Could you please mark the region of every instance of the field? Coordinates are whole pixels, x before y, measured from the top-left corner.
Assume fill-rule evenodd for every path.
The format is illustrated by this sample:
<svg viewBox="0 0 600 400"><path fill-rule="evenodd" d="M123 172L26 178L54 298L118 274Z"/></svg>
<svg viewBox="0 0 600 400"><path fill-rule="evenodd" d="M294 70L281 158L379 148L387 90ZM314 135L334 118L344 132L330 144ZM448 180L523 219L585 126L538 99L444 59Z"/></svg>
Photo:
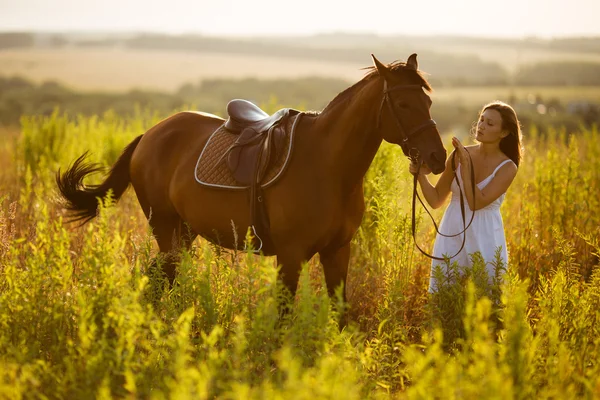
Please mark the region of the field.
<svg viewBox="0 0 600 400"><path fill-rule="evenodd" d="M240 252L222 251L199 239L182 257L177 285L170 291L151 265L157 250L131 189L116 206L107 199L97 220L81 228L66 223L56 196L54 173L88 149L93 160L109 166L132 137L157 122L157 115L145 114L123 118L111 113L100 116L70 119L57 114L50 117L23 117L21 130L0 133L0 398L80 398L367 399L400 398L535 399L600 398L600 214L600 133L594 127L567 137L558 127L542 137L533 129L525 133L525 159L502 207L510 254L508 276L489 285L481 261L470 268L451 266L459 281L442 284L438 292L427 295L429 261L415 251L410 232L410 179L406 161L397 148L383 144L365 180L365 196L368 208L360 230L353 241L347 304L327 297L318 260L312 260L304 269L296 299L290 299L277 281L274 261ZM420 212L418 241L430 249L433 238L432 225ZM349 322L343 330L337 323L343 318Z"/></svg>
<svg viewBox="0 0 600 400"><path fill-rule="evenodd" d="M371 65L370 57L366 53L363 65L341 62L326 62L270 57L256 57L244 55L174 51L165 51L99 48L101 49L54 49L50 50L38 49L8 50L0 51L0 76L12 76L16 74L39 83L50 79L62 83L75 90L121 92L133 89L156 90L170 92L187 83L196 84L203 79L216 78L236 79L249 77L260 78L296 78L306 76L321 76L347 79L351 82L359 80L364 74L360 67Z"/></svg>
<svg viewBox="0 0 600 400"><path fill-rule="evenodd" d="M197 84L203 80L216 78L229 79L251 78L264 79L311 77L337 78L345 80L350 84L365 76L361 68L372 65L368 53L362 63L321 61L280 57L254 56L219 53L202 53L179 51L141 50L118 48L67 48L63 49L29 49L0 51L0 76L11 76L18 75L37 83L52 80L78 91L124 92L135 89L154 90L166 92L172 92L185 84ZM443 101L455 101L479 105L493 98L507 99L511 95L525 99L529 93L536 94L544 98L557 98L563 101L578 100L600 101L600 88L595 86L583 87L482 87L435 87L434 98ZM600 61L600 55L568 54L547 52L539 56L539 60L555 60L565 56L579 61L584 60ZM527 61L535 60L539 51L529 51ZM468 47L457 52L473 54L474 48ZM508 63L514 67L521 64ZM497 62L508 58L500 57ZM480 53L483 60L486 53Z"/></svg>
<svg viewBox="0 0 600 400"><path fill-rule="evenodd" d="M464 137L476 110L486 101L513 99L525 121L523 162L502 206L510 260L507 274L488 281L483 264L475 254L473 267L453 265L437 293L427 293L431 261L415 250L410 228L412 178L399 148L383 143L365 179L366 216L353 242L347 288L348 303L327 296L318 256L305 265L296 298L291 298L278 281L275 260L236 251L225 251L198 238L191 251L181 254L177 284L170 290L153 265L158 250L131 188L116 205L110 198L103 202L98 218L83 227L68 223L57 196L55 173L89 149L91 160L110 167L130 140L159 121L168 109L136 108L136 112L93 111L90 116L56 113L49 115L22 115L19 128L0 128L0 399L40 398L317 399L459 398L464 399L541 399L600 398L600 166L600 133L594 124L582 125L578 116L540 114L535 103L558 99L565 110L570 101L600 102L600 87L435 87L432 112L449 148L451 133ZM208 79L328 77L358 81L371 61L367 53L362 64L213 53L95 48L0 50L0 76L19 75L38 83L51 79L80 92L98 91L120 93L140 89L173 92L182 85ZM479 55L485 61L502 61L507 68L558 57L553 51L453 46L433 50ZM417 241L430 251L435 236L432 224L419 207ZM216 86L213 102L226 104L222 97L241 89L237 81ZM594 53L561 53L560 59L600 61ZM280 99L265 92L264 108L274 112ZM286 106L298 92L314 100L322 97L283 85L290 94ZM51 112L52 91L40 92L43 107ZM7 98L5 106L30 101L35 96ZM246 90L261 91L263 86L247 84ZM333 96L332 87L317 89ZM88 183L97 183L101 176L95 174ZM443 210L432 212L438 222Z"/></svg>

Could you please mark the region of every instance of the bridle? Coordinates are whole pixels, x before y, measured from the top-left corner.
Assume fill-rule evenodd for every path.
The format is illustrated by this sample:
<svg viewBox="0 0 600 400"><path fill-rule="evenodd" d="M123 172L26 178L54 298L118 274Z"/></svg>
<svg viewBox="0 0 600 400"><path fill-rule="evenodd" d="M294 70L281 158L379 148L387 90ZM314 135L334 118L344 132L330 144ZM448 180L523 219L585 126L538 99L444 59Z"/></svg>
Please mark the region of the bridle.
<svg viewBox="0 0 600 400"><path fill-rule="evenodd" d="M430 258L441 261L445 261L454 257L460 253L465 246L466 235L463 235L463 240L460 248L456 254L447 258L437 257L429 254L422 249L418 244L416 240L416 200L417 198L433 222L437 234L446 237L455 237L465 233L473 221L475 212L473 210L469 224L466 223L464 198L461 186L456 171L456 166L455 161L456 151L452 155L452 167L459 190L462 220L464 229L457 234L447 235L440 232L438 226L430 212L427 208L419 195L417 190L418 176L422 163L419 159L420 154L416 147L410 147L410 141L412 137L426 129L431 128L436 126L436 122L432 119L426 121L407 132L398 116L394 111L393 104L390 97L390 92L400 90L422 90L422 86L417 84L402 84L393 86L388 88L387 81L383 78L383 96L377 120L377 130L379 127L384 104L386 104L402 136L400 144L403 152L412 162L417 164L418 168L413 181L412 210L412 219L411 224L413 240L416 246L421 253ZM475 200L475 181L473 168L470 168L473 198Z"/></svg>
<svg viewBox="0 0 600 400"><path fill-rule="evenodd" d="M409 142L412 137L426 129L431 128L436 126L436 122L432 119L430 119L408 131L405 128L395 112L390 96L390 92L401 90L416 90L414 89L422 90L422 85L416 84L402 84L393 86L388 88L387 82L384 78L383 89L383 96L379 111L377 123L377 129L379 126L384 104L387 104L388 109L400 131L402 138L400 145L405 155L410 158L414 157L418 158L418 151L416 147L409 147Z"/></svg>

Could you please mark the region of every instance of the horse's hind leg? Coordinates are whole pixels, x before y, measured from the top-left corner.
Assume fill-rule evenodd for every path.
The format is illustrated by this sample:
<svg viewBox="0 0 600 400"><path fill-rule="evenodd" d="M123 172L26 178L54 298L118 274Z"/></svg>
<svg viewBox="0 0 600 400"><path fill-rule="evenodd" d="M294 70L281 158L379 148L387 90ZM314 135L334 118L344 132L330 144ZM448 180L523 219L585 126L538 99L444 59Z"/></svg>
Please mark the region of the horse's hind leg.
<svg viewBox="0 0 600 400"><path fill-rule="evenodd" d="M179 252L183 249L189 249L193 241L198 235L189 229L184 223L178 215L163 216L152 214L149 223L153 230L153 234L159 247L160 252L163 256L162 265L162 270L168 280L171 286L174 282L176 274L176 266L179 260Z"/></svg>

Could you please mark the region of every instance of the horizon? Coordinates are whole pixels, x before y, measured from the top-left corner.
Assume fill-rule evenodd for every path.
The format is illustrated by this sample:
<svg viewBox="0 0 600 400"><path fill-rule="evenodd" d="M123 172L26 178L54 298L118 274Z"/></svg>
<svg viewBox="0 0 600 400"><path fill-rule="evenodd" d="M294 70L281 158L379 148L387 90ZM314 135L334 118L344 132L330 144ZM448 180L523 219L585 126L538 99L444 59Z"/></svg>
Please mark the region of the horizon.
<svg viewBox="0 0 600 400"><path fill-rule="evenodd" d="M301 6L283 9L277 0L256 0L252 2L232 0L202 4L192 0L175 0L167 3L156 0L123 0L87 1L57 0L50 2L43 0L23 0L9 4L7 0L0 0L0 32L7 32L107 34L114 33L132 34L149 33L243 38L272 37L304 37L341 34L385 37L402 36L427 37L448 36L495 39L547 39L600 37L600 26L595 19L600 13L600 1L588 0L572 0L566 8L562 0L505 0L501 7L483 5L476 0L460 0L450 3L443 0L432 0L424 4L399 4L395 1L380 0L370 1L368 8L360 4L349 5L340 1L305 0Z"/></svg>
<svg viewBox="0 0 600 400"><path fill-rule="evenodd" d="M534 40L547 41L567 39L600 39L600 32L586 35L576 33L557 36L539 36L535 35L513 36L491 36L478 34L442 33L421 34L401 33L395 33L383 34L372 32L342 31L321 31L310 33L237 34L231 33L211 33L196 31L173 32L164 30L122 29L115 30L109 29L104 30L100 29L91 30L75 29L5 29L0 26L0 34L23 33L49 35L104 35L108 36L115 35L162 35L175 37L180 36L192 36L234 39L278 39L312 38L323 36L373 37L379 39L400 37L413 38L434 38L438 37L462 39L475 39L504 41L521 40Z"/></svg>

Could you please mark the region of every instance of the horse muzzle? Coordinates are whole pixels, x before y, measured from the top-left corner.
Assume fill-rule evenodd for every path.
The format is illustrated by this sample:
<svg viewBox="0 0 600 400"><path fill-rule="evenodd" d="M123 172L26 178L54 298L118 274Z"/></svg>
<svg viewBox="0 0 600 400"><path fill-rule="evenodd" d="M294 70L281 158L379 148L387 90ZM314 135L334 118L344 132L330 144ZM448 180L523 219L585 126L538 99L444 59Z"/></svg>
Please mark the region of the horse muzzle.
<svg viewBox="0 0 600 400"><path fill-rule="evenodd" d="M427 160L424 160L429 168L433 174L437 175L441 173L445 170L445 166L446 158L447 154L445 150L441 150L443 151L432 152Z"/></svg>

